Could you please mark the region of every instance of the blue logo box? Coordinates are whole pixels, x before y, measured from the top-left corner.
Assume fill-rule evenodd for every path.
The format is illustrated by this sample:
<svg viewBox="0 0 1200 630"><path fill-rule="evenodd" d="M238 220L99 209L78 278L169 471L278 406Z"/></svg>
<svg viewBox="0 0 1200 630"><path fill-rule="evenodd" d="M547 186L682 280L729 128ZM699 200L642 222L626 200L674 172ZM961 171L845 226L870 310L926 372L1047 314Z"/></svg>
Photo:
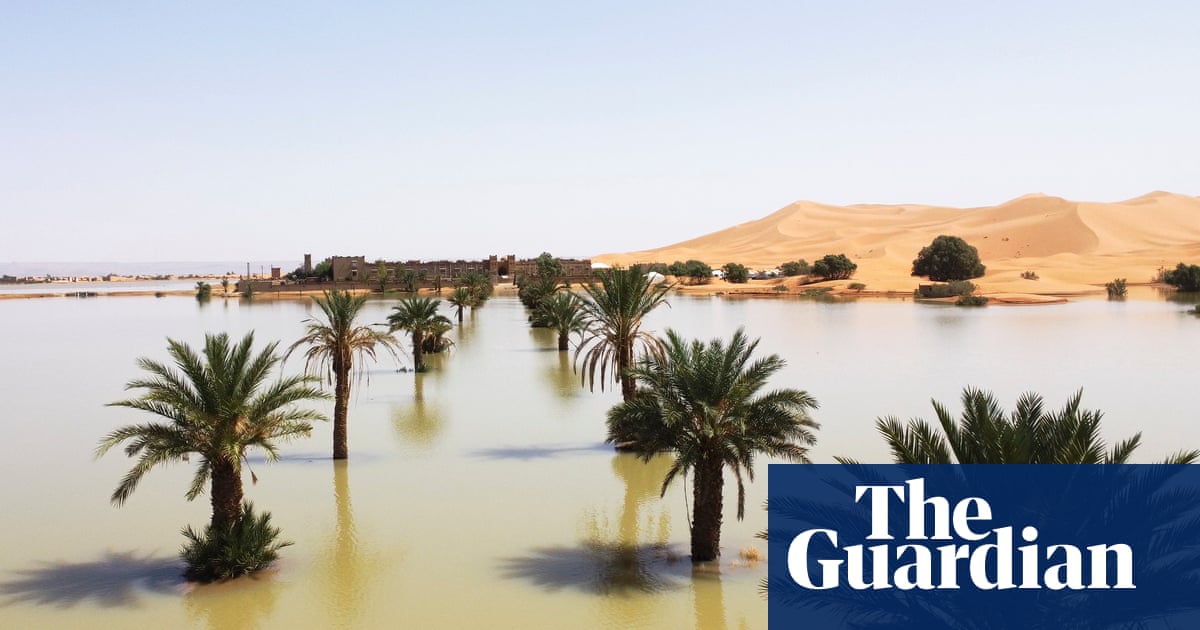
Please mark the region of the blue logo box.
<svg viewBox="0 0 1200 630"><path fill-rule="evenodd" d="M1200 466L1178 465L769 465L769 628L817 630L1017 630L1200 629Z"/></svg>

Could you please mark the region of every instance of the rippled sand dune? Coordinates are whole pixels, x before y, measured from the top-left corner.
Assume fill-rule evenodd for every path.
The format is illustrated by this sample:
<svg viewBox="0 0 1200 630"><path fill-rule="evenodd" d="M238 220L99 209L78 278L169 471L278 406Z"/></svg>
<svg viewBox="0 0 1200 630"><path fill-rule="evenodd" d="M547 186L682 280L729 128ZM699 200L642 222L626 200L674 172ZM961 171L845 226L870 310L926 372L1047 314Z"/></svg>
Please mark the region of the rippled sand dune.
<svg viewBox="0 0 1200 630"><path fill-rule="evenodd" d="M785 261L803 258L810 262L828 253L844 253L860 265L854 281L865 283L872 290L909 291L922 280L908 275L917 252L939 234L958 235L977 247L988 272L976 282L985 293L1069 294L1095 291L1112 278L1125 277L1132 283L1147 283L1160 266L1172 267L1180 261L1200 263L1200 198L1165 192L1156 192L1116 203L1079 202L1040 194L1026 195L996 206L961 209L911 204L837 206L805 201L794 203L758 220L657 249L596 256L596 260L612 264L700 259L715 267L731 261L757 268L773 268ZM1039 281L1020 278L1025 270L1036 272Z"/></svg>

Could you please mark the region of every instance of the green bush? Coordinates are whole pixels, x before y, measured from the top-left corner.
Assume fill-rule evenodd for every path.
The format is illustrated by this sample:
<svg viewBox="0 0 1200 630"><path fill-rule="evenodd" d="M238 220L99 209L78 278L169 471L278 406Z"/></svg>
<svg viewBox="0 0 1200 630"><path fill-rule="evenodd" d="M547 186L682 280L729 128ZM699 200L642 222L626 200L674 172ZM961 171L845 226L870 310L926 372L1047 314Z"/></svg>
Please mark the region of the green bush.
<svg viewBox="0 0 1200 630"><path fill-rule="evenodd" d="M695 259L691 259L686 262L676 261L668 266L669 273L681 279L687 279L693 284L697 284L708 283L712 277L712 268L704 262Z"/></svg>
<svg viewBox="0 0 1200 630"><path fill-rule="evenodd" d="M941 298L967 296L972 295L977 288L971 281L961 280L943 284L924 285L918 292L918 297L925 298Z"/></svg>
<svg viewBox="0 0 1200 630"><path fill-rule="evenodd" d="M1029 270L1022 272L1021 277L1027 280L1039 280L1039 276L1036 272Z"/></svg>
<svg viewBox="0 0 1200 630"><path fill-rule="evenodd" d="M988 303L988 298L983 296L963 295L958 298L955 302L955 306L966 306L971 307L986 306Z"/></svg>
<svg viewBox="0 0 1200 630"><path fill-rule="evenodd" d="M986 268L980 261L977 249L957 236L938 235L930 245L922 249L913 263L911 276L925 276L934 281L966 280L983 276Z"/></svg>
<svg viewBox="0 0 1200 630"><path fill-rule="evenodd" d="M260 516L255 514L251 502L245 502L243 508L241 520L227 528L215 528L210 524L201 534L188 526L182 532L188 541L181 550L181 556L187 567L185 575L189 580L208 582L231 579L263 569L278 559L278 550L294 543L278 540L281 530L271 525L270 512L265 512Z"/></svg>
<svg viewBox="0 0 1200 630"><path fill-rule="evenodd" d="M857 269L857 265L843 254L826 255L812 265L812 273L827 280L845 279L849 279Z"/></svg>
<svg viewBox="0 0 1200 630"><path fill-rule="evenodd" d="M196 285L196 299L200 301L205 301L210 300L212 288L209 283L202 281L198 281Z"/></svg>
<svg viewBox="0 0 1200 630"><path fill-rule="evenodd" d="M1194 265L1187 265L1180 262L1174 270L1167 271L1162 274L1165 283L1175 287L1182 292L1195 292L1200 291L1200 266Z"/></svg>
<svg viewBox="0 0 1200 630"><path fill-rule="evenodd" d="M727 263L722 268L725 280L731 283L746 283L749 278L749 271L746 266L736 263Z"/></svg>
<svg viewBox="0 0 1200 630"><path fill-rule="evenodd" d="M786 285L780 284L773 287L774 291L782 293L785 292L789 292L790 290Z"/></svg>
<svg viewBox="0 0 1200 630"><path fill-rule="evenodd" d="M811 271L811 266L805 259L799 259L801 260L782 263L780 266L781 273L785 276L789 276L808 275Z"/></svg>
<svg viewBox="0 0 1200 630"><path fill-rule="evenodd" d="M1117 278L1105 285L1109 299L1121 299L1126 297L1127 293L1127 284L1125 278Z"/></svg>
<svg viewBox="0 0 1200 630"><path fill-rule="evenodd" d="M867 285L859 282L849 283L848 287L850 290L861 291L865 289Z"/></svg>

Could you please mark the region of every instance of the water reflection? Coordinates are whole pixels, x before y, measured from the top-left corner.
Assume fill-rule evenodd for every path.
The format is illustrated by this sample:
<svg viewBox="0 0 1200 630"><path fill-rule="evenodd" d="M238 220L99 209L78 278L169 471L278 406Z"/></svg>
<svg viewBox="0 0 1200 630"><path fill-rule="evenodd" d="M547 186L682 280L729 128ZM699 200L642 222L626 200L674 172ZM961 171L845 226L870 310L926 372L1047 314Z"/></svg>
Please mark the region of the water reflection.
<svg viewBox="0 0 1200 630"><path fill-rule="evenodd" d="M727 623L721 574L718 565L711 565L702 567L694 567L692 575L692 590L695 626L699 630L726 630Z"/></svg>
<svg viewBox="0 0 1200 630"><path fill-rule="evenodd" d="M579 376L574 369L570 351L557 351L556 359L546 365L542 373L551 390L555 392L557 399L562 400L574 399L581 396L584 392Z"/></svg>
<svg viewBox="0 0 1200 630"><path fill-rule="evenodd" d="M122 552L107 551L99 560L80 563L48 562L37 568L13 571L17 577L0 583L0 595L6 596L0 607L24 602L63 608L92 603L104 608L138 606L139 594L168 594L178 592L185 583L182 577L183 567L178 558L149 555L139 556L132 551Z"/></svg>
<svg viewBox="0 0 1200 630"><path fill-rule="evenodd" d="M416 373L414 377L414 397L410 403L394 405L392 411L392 421L397 433L406 444L424 449L429 447L434 443L444 427L440 411L436 405L430 405L425 401L424 388L425 379L430 377L428 373Z"/></svg>
<svg viewBox="0 0 1200 630"><path fill-rule="evenodd" d="M362 613L370 585L378 578L384 565L378 554L369 553L363 546L356 530L350 491L348 461L333 461L334 494L336 506L336 525L332 541L318 563L319 570L326 578L327 584L323 591L329 602L329 611L333 614L329 626L355 627L354 622Z"/></svg>
<svg viewBox="0 0 1200 630"><path fill-rule="evenodd" d="M281 587L275 580L275 570L267 570L226 582L198 586L184 598L185 608L191 619L204 622L213 630L245 630L262 627L262 621L274 611Z"/></svg>

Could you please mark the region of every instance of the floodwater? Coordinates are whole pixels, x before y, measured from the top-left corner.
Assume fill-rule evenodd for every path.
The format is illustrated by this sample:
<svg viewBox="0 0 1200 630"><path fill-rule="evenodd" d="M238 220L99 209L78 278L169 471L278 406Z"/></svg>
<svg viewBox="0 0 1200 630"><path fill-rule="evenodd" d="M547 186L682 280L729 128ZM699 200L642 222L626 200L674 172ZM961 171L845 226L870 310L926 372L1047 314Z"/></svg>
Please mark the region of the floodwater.
<svg viewBox="0 0 1200 630"><path fill-rule="evenodd" d="M743 523L735 519L733 487L728 488L720 570L694 572L687 558L687 506L681 484L658 496L667 458L645 463L603 445L605 412L620 395L582 389L567 357L556 352L553 333L527 329L523 308L512 298L495 298L452 333L457 347L447 355L431 357L431 373L400 372L390 356L369 367L351 403L349 463L332 463L329 424L317 426L312 438L285 445L280 463L251 462L260 481L246 493L294 542L273 570L229 583L194 588L179 579L180 528L207 522L208 501L184 501L191 470L184 464L152 471L124 508L112 508L107 498L131 462L118 451L94 460L93 447L113 427L150 418L103 404L123 398L138 355L164 359L167 335L199 345L205 331L256 332L259 341L296 339L313 307L301 301L213 301L203 306L187 297L126 297L89 300L10 300L1 302L4 437L0 442L0 626L7 628L313 627L514 628L765 628L767 612L757 584L766 574L765 561L747 567L737 556L765 526L766 459L759 462ZM1009 407L1022 391L1039 390L1052 408L1083 387L1085 406L1103 410L1109 439L1145 432L1137 461L1152 461L1180 448L1200 447L1200 433L1193 428L1194 349L1200 341L1200 321L1178 304L1151 300L969 309L915 304L904 300L845 303L676 297L647 322L651 330L673 327L689 336L728 336L740 325L789 362L772 384L808 390L822 404L815 416L822 426L812 460L829 463L835 455L886 462L887 450L872 428L876 416L932 417L931 397L956 406L962 386L992 389ZM391 301L370 303L364 321L384 321Z"/></svg>

